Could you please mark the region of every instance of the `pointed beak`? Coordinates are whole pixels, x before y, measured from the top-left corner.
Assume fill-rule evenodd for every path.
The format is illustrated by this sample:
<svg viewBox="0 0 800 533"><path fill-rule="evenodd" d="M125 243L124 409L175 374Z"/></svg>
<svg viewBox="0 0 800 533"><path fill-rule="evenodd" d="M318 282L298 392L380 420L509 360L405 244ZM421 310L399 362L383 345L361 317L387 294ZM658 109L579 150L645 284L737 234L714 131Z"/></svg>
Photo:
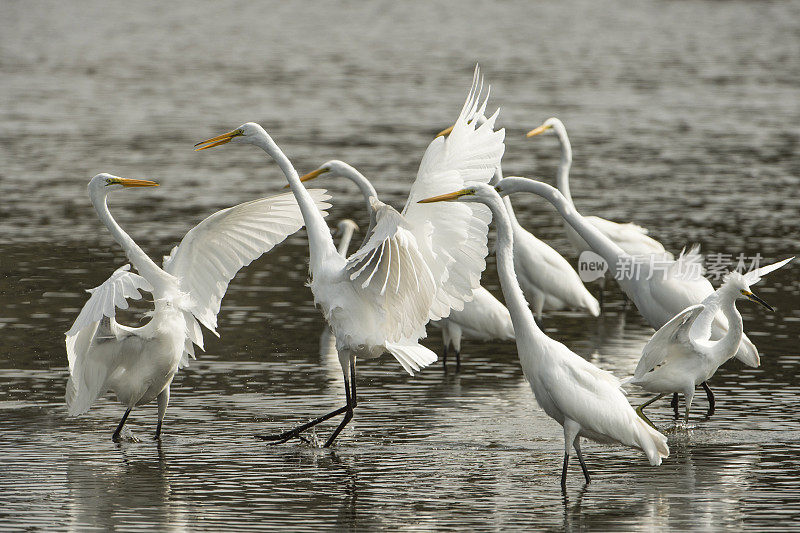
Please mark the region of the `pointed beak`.
<svg viewBox="0 0 800 533"><path fill-rule="evenodd" d="M320 168L300 177L300 182L305 182L316 178L325 173L329 172L331 170L328 168ZM283 187L285 189L291 187L288 184Z"/></svg>
<svg viewBox="0 0 800 533"><path fill-rule="evenodd" d="M441 136L445 136L450 134L453 130L454 129L454 125L451 126L443 130L436 135L435 138L437 138Z"/></svg>
<svg viewBox="0 0 800 533"><path fill-rule="evenodd" d="M463 189L458 191L450 193L432 197L418 201L418 203L430 203L455 200L462 196L474 194L474 191L470 189Z"/></svg>
<svg viewBox="0 0 800 533"><path fill-rule="evenodd" d="M195 147L195 151L205 150L206 149L215 147L229 142L237 136L243 135L242 131L237 129L209 139L200 142L194 145Z"/></svg>
<svg viewBox="0 0 800 533"><path fill-rule="evenodd" d="M148 180L139 179L121 178L116 178L113 182L124 186L125 187L155 187L160 185L156 182Z"/></svg>
<svg viewBox="0 0 800 533"><path fill-rule="evenodd" d="M549 125L544 125L544 124L534 129L529 131L525 136L529 138L543 133L552 127Z"/></svg>
<svg viewBox="0 0 800 533"><path fill-rule="evenodd" d="M762 299L756 295L751 292L742 292L748 299L761 305L767 308L772 312L774 312L774 308L772 307Z"/></svg>

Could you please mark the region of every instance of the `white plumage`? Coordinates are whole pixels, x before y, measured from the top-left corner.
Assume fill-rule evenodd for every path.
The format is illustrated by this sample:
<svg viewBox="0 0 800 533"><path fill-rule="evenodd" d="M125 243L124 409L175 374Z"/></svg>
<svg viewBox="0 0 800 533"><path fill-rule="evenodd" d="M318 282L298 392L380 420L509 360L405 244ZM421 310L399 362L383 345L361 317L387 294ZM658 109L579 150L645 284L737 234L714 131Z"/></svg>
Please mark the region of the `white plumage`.
<svg viewBox="0 0 800 533"><path fill-rule="evenodd" d="M743 274L735 272L728 274L722 286L698 304L689 307L677 315L655 333L645 347L632 377L622 382L637 385L646 390L660 395L639 407L638 411L644 418L643 408L667 393L679 392L684 394L686 404L684 420L687 424L695 387L710 379L720 366L735 354L742 339L743 325L741 316L735 306L736 298L747 298L770 307L750 291L750 286L760 281L761 277L788 263L792 258ZM711 340L713 318L720 312L725 315L731 327L720 340Z"/></svg>
<svg viewBox="0 0 800 533"><path fill-rule="evenodd" d="M291 193L245 203L213 214L191 230L165 260L163 269L158 267L115 222L107 207L107 194L123 187L156 186L154 182L121 178L100 173L89 182L90 198L102 220L140 274L130 273L130 265L121 266L101 286L90 290L91 296L67 333L65 339L70 372L65 398L70 416L84 413L100 395L111 389L127 410L113 437L117 439L131 409L158 398L159 418L156 434L158 439L169 398L169 388L175 374L194 357L194 345L204 347L199 321L216 334L216 316L229 282L241 267L245 266L302 227L303 220L297 203ZM150 321L142 327L134 328L118 324L115 319L116 309L128 309L127 299L141 299L141 290L153 293L154 305ZM326 191L315 190L309 192L317 209L328 208Z"/></svg>
<svg viewBox="0 0 800 533"><path fill-rule="evenodd" d="M577 452L587 483L590 479L581 454L580 438L585 437L600 442L613 442L642 449L652 465L659 465L669 454L666 438L638 417L627 401L617 379L576 354L563 344L550 338L540 330L534 321L514 272L513 253L513 233L510 220L501 198L491 186L480 183L469 183L464 190L448 195L432 198L431 201L458 200L483 203L491 208L497 229L497 257L498 271L504 296L513 321L520 362L538 403L546 414L563 426L565 441L565 453L562 474L562 487L566 482L566 472L572 447Z"/></svg>
<svg viewBox="0 0 800 533"><path fill-rule="evenodd" d="M325 444L329 446L350 419L355 405L355 361L357 357L377 357L388 350L409 374L436 361L437 355L419 344L428 320L446 316L452 308L461 309L478 283L485 264L488 211L463 205L449 210L438 210L415 203L419 198L462 186L466 179L488 182L504 151L504 131L493 131L494 117L479 128L467 121L478 110L481 87L477 68L473 85L449 139L437 138L428 145L404 210L400 213L375 198L370 198L370 208L374 213L374 222L362 247L347 259L338 253L328 229L318 212L311 208L310 199L292 164L266 132L258 124L248 123L230 132L200 143L202 149L233 141L253 144L265 150L281 167L302 209L309 239L311 287L314 297L337 340L337 350L345 379L347 404L334 412L280 435L266 438L280 443L296 436L309 427L336 414L346 413L344 419Z"/></svg>
<svg viewBox="0 0 800 533"><path fill-rule="evenodd" d="M339 254L346 257L354 232L359 230L358 226L352 219L343 219L338 222L336 232L340 238L337 250ZM336 348L336 339L331 330L327 322L320 337L319 347L320 345L320 356L327 357L337 355Z"/></svg>

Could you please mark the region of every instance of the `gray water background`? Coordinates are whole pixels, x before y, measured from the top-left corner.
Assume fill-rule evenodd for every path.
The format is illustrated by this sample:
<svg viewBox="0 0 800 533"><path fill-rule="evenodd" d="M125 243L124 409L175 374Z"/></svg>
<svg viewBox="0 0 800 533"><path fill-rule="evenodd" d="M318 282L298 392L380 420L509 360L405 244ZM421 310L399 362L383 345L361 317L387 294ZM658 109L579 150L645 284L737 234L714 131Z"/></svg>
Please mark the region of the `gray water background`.
<svg viewBox="0 0 800 533"><path fill-rule="evenodd" d="M99 401L86 416L67 420L63 397L67 373L63 337L87 295L126 259L91 209L85 183L97 172L156 179L163 187L115 194L111 212L152 257L161 257L198 221L218 209L279 191L285 181L277 167L252 146L193 153L192 144L252 120L263 124L303 174L330 158L346 159L370 177L384 200L401 206L430 137L457 117L476 61L480 62L507 131L506 173L553 178L559 155L555 138L524 139L524 133L554 114L566 122L573 144L572 192L581 212L644 224L671 252L698 241L706 252L755 255L773 260L798 253L800 159L800 5L796 2L327 2L205 2L137 3L3 2L0 29L0 528L191 531L222 529L513 529L680 530L797 528L800 515L800 444L797 367L800 282L796 265L768 276L757 291L778 309L773 315L741 302L746 330L762 352L762 367L751 370L732 360L710 381L718 396L717 412L706 421L702 393L696 401L690 430L674 429L667 401L651 407L652 417L669 435L672 455L656 469L630 449L587 444L584 449L594 481L586 488L574 464L565 499L558 487L563 439L560 426L541 413L519 368L513 343L465 343L462 371L443 373L438 364L410 379L390 357L359 363L359 408L333 451L298 445L266 446L251 435L281 430L343 404L338 363L317 356L317 337L324 324L305 287L307 247L303 231L240 273L230 286L219 317L220 340L206 334L206 351L175 379L162 443L154 444L155 405L134 410L123 444L109 440L123 410L111 397ZM545 316L546 332L591 361L621 377L630 374L652 331L614 289L601 319L565 312ZM523 225L574 260L554 210L537 198L515 199ZM335 195L329 223L348 216L367 226L361 200L350 183L319 179ZM483 284L500 295L492 259ZM431 330L427 345L439 351L440 332ZM634 389L629 398L636 405L646 397Z"/></svg>

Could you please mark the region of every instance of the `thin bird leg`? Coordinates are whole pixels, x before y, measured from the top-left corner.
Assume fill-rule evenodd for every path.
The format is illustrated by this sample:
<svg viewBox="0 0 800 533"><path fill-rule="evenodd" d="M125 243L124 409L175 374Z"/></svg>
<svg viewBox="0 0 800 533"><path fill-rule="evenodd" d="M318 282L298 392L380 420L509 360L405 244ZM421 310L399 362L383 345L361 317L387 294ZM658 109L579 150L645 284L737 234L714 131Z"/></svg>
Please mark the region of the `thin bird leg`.
<svg viewBox="0 0 800 533"><path fill-rule="evenodd" d="M665 394L662 393L641 405L635 409L636 413L646 422L655 429L657 429L656 427L644 413L643 409L658 400L662 398Z"/></svg>
<svg viewBox="0 0 800 533"><path fill-rule="evenodd" d="M674 413L674 417L675 419L679 418L679 396L677 392L672 394L674 395L673 396L671 402L671 406L673 409Z"/></svg>
<svg viewBox="0 0 800 533"><path fill-rule="evenodd" d="M457 350L456 353L456 359L457 363L456 366L456 370L457 372L460 371L460 364L461 366L460 357L460 350Z"/></svg>
<svg viewBox="0 0 800 533"><path fill-rule="evenodd" d="M273 444L282 444L295 437L299 437L300 433L318 424L345 412L348 410L349 406L346 405L309 422L296 427L283 433L276 435L262 435L258 434L254 437L267 441L272 441Z"/></svg>
<svg viewBox="0 0 800 533"><path fill-rule="evenodd" d="M158 420L154 440L160 440L162 425L164 419L170 396L170 387L168 386L159 394L157 398L158 406Z"/></svg>
<svg viewBox="0 0 800 533"><path fill-rule="evenodd" d="M574 444L575 449L587 484L591 482L589 473L583 458L580 446L580 437L576 437Z"/></svg>
<svg viewBox="0 0 800 533"><path fill-rule="evenodd" d="M562 471L561 483L562 491L566 491L566 480L569 458L569 452L574 446L577 450L579 447L579 443L576 447L576 444L580 430L580 425L576 422L570 419L565 419L563 426L565 443L564 450L565 456Z"/></svg>
<svg viewBox="0 0 800 533"><path fill-rule="evenodd" d="M444 346L443 353L442 361L443 365L443 369L446 373L447 369L446 364L448 352L448 345L447 342Z"/></svg>
<svg viewBox="0 0 800 533"><path fill-rule="evenodd" d="M120 442L120 434L127 419L132 409L133 408L128 408L124 414L118 426L112 436L112 441L116 442Z"/></svg>
<svg viewBox="0 0 800 533"><path fill-rule="evenodd" d="M562 491L566 491L566 481L569 459L569 454L565 452L564 457L562 470L561 481L561 485Z"/></svg>
<svg viewBox="0 0 800 533"><path fill-rule="evenodd" d="M350 393L347 395L348 409L339 425L326 442L324 446L326 448L330 447L336 438L353 417L353 409L357 405L356 392L356 374L355 370L356 362L354 356L350 361L350 377L349 381L345 373L345 383L346 393L349 384L350 389Z"/></svg>
<svg viewBox="0 0 800 533"><path fill-rule="evenodd" d="M715 398L713 393L707 383L705 381L701 383L702 388L705 390L709 404L708 410L705 417L709 417L714 414L715 408Z"/></svg>

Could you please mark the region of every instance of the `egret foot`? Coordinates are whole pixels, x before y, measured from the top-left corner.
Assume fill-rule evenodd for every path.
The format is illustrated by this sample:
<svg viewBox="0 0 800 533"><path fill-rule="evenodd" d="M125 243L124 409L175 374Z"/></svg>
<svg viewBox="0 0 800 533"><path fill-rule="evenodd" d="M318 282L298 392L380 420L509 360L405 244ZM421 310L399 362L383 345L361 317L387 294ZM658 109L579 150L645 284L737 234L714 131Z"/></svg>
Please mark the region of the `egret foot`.
<svg viewBox="0 0 800 533"><path fill-rule="evenodd" d="M707 409L706 417L710 417L715 411L715 398L713 393L707 383L705 381L701 383L701 387L705 390L709 404L708 411Z"/></svg>
<svg viewBox="0 0 800 533"><path fill-rule="evenodd" d="M299 438L300 434L310 428L333 417L346 412L350 406L346 405L309 422L277 435L264 435L256 434L255 437L266 441L270 441L271 444L282 444L293 438Z"/></svg>
<svg viewBox="0 0 800 533"><path fill-rule="evenodd" d="M652 422L644 413L644 408L658 400L665 395L662 393L641 405L635 409L636 413L647 423L652 427L657 430L658 429Z"/></svg>
<svg viewBox="0 0 800 533"><path fill-rule="evenodd" d="M120 434L131 411L131 408L128 408L124 414L118 426L112 436L112 442L120 442L121 439Z"/></svg>

